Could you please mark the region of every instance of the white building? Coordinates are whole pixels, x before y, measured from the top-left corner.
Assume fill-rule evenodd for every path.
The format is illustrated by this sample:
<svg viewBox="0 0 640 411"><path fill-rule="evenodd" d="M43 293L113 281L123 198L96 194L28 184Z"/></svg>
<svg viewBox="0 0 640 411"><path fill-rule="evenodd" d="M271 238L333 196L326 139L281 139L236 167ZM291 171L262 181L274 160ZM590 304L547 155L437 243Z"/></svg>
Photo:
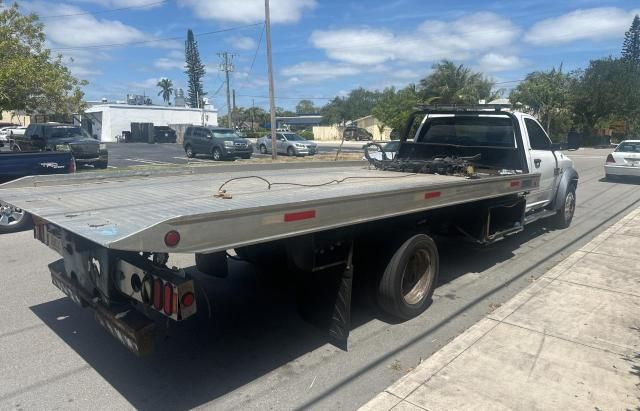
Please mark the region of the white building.
<svg viewBox="0 0 640 411"><path fill-rule="evenodd" d="M217 110L210 106L204 109L200 109L170 106L154 106L119 104L99 104L89 107L82 116L82 126L92 135L97 135L101 142L116 142L116 135L121 135L123 131L131 131L131 123L152 123L156 126L165 126L177 124L201 124L218 126Z"/></svg>

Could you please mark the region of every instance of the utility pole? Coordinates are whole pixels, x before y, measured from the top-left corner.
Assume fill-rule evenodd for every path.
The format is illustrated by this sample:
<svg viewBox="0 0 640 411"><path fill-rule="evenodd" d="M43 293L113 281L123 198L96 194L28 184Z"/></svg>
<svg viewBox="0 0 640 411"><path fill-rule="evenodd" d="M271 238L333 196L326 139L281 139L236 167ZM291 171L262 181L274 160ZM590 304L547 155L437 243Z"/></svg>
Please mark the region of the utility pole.
<svg viewBox="0 0 640 411"><path fill-rule="evenodd" d="M232 129L232 110L230 92L229 73L233 71L233 66L231 62L233 55L226 52L218 53L216 54L224 60L220 65L220 71L225 71L226 81L226 95L227 99L228 119L228 127Z"/></svg>
<svg viewBox="0 0 640 411"><path fill-rule="evenodd" d="M271 37L270 22L269 0L265 0L265 24L266 34L267 56L268 67L269 87L270 113L270 123L272 146L272 159L277 160L276 139L276 128L275 108L274 85L272 61Z"/></svg>
<svg viewBox="0 0 640 411"><path fill-rule="evenodd" d="M254 131L255 113L254 100L252 97L252 103L251 120L251 130L252 132Z"/></svg>

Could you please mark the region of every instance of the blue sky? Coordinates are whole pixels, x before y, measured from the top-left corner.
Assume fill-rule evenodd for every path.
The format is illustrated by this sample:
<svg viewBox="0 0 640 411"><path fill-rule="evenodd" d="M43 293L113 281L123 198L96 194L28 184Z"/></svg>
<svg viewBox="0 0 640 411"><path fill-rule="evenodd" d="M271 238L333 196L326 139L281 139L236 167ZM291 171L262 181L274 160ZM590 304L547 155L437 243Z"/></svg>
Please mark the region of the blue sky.
<svg viewBox="0 0 640 411"><path fill-rule="evenodd" d="M624 33L629 28L634 14L640 13L640 4L637 0L493 1L471 1L441 2L413 0L362 1L292 0L271 0L273 55L278 106L292 108L299 98L315 98L316 105L323 105L328 97L342 95L359 86L375 90L415 82L429 73L434 62L448 58L483 72L508 90L529 72L563 65L566 70L584 67L590 59L619 54ZM225 113L226 103L217 52L228 51L235 54L231 85L236 89L238 105L267 107L268 90L265 41L261 39L264 4L263 0L68 0L64 2L37 1L18 2L23 11L33 11L42 16L50 49L63 54L74 74L90 82L85 91L87 99L123 100L127 93L144 93L153 97L155 103L162 103L155 84L162 77L170 78L177 87L186 88L186 77L183 72L184 40L188 27L196 34L202 59L208 69L204 84L214 105Z"/></svg>

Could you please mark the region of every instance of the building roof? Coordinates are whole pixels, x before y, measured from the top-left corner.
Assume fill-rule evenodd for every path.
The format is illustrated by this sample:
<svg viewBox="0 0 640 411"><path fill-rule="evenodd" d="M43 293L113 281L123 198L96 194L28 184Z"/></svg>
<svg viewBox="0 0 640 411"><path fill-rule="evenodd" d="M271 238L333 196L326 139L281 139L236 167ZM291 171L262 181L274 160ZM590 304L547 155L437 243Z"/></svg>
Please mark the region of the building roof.
<svg viewBox="0 0 640 411"><path fill-rule="evenodd" d="M86 113L100 112L104 111L108 109L128 109L149 110L172 111L189 111L213 113L217 112L218 110L214 108L210 109L205 108L205 109L185 107L167 106L145 105L132 105L126 104L109 103L105 104L100 104L94 105L86 109Z"/></svg>

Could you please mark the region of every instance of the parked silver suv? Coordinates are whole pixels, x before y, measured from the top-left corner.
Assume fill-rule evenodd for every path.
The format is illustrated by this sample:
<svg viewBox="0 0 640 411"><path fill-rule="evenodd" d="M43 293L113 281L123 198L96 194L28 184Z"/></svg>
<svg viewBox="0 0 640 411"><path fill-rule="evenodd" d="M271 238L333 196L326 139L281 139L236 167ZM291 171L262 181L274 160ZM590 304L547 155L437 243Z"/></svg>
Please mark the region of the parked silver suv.
<svg viewBox="0 0 640 411"><path fill-rule="evenodd" d="M292 132L278 132L276 135L277 143L276 145L277 153L282 154L286 154L290 156L295 156L314 155L317 151L317 145ZM272 146L271 135L269 134L258 139L256 144L260 152L263 154L271 153Z"/></svg>

